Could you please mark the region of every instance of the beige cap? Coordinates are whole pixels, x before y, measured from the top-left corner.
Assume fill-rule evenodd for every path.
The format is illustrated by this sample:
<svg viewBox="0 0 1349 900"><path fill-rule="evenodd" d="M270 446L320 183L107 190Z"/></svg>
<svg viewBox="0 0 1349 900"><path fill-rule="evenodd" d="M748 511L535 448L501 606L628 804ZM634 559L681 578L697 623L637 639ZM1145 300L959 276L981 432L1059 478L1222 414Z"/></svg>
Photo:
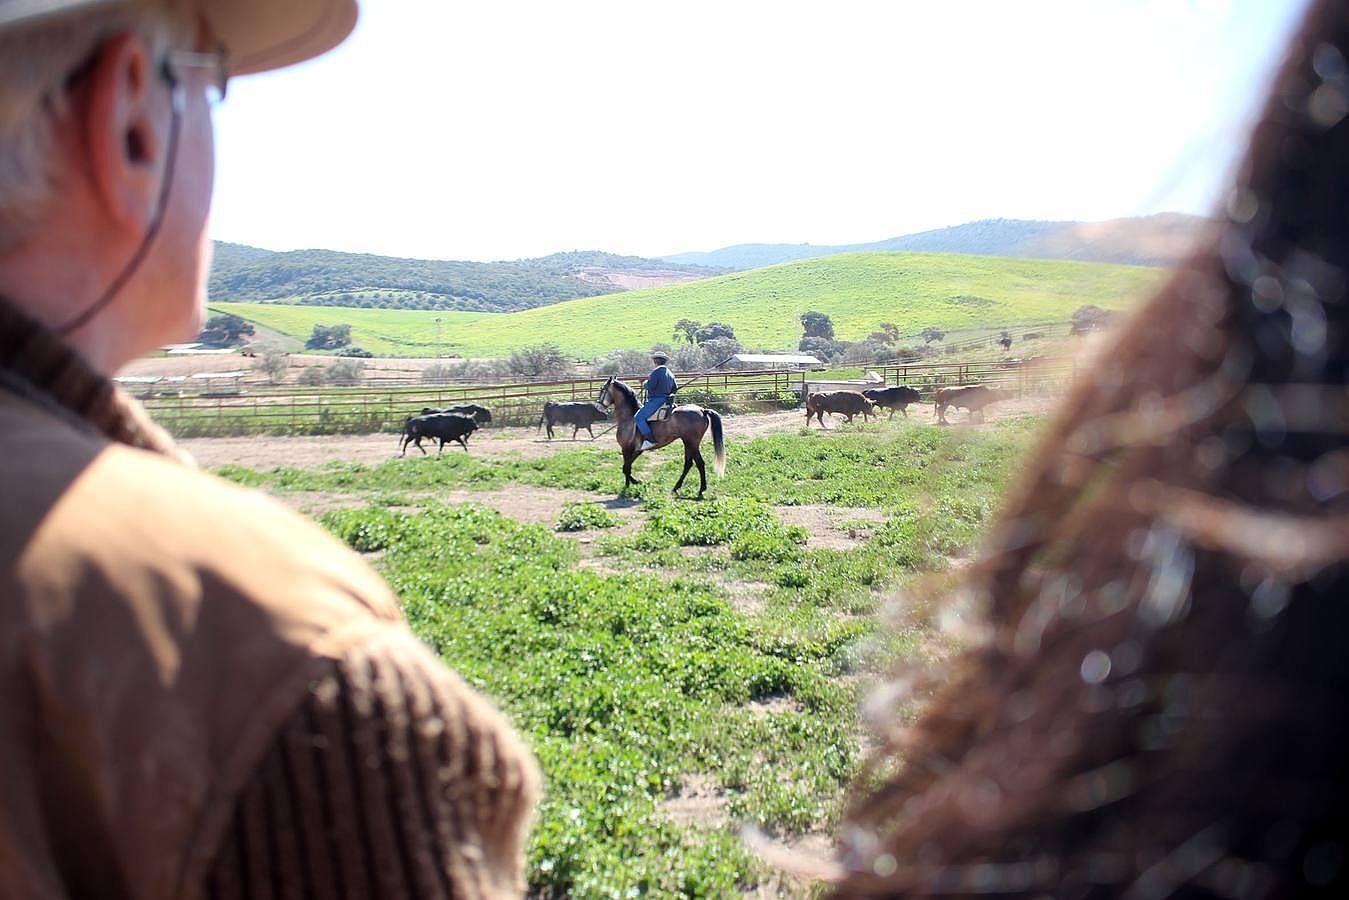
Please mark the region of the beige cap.
<svg viewBox="0 0 1349 900"><path fill-rule="evenodd" d="M198 0L202 15L229 53L231 75L240 75L279 68L317 56L340 43L353 30L357 16L356 0ZM34 23L46 18L126 1L122 0L0 0L0 31Z"/></svg>

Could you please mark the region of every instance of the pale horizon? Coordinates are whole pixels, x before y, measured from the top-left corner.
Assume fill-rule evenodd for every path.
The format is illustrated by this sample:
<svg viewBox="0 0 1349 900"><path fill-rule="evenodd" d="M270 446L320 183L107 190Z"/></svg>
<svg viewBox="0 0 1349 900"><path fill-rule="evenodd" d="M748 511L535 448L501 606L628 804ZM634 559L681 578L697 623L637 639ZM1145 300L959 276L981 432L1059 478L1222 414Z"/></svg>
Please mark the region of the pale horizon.
<svg viewBox="0 0 1349 900"><path fill-rule="evenodd" d="M528 2L450 6L431 0L387 0L365 4L356 34L332 54L290 70L236 80L217 116L217 182L211 237L271 250L321 249L418 259L500 261L588 249L649 258L748 243L834 245L865 243L987 219L1097 221L1170 212L1203 215L1213 212L1303 0L1104 0L1090 5L1058 0L1009 5L969 0L941 5L842 3L635 4L590 0L564 7Z"/></svg>

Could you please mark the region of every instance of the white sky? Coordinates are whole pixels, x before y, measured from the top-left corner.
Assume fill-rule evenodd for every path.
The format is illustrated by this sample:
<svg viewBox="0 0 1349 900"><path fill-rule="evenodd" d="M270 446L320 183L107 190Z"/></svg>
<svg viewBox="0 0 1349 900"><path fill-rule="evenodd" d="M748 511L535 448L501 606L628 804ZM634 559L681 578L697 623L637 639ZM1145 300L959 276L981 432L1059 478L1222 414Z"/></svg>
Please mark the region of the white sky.
<svg viewBox="0 0 1349 900"><path fill-rule="evenodd" d="M218 155L213 237L276 249L318 247L401 256L456 259L511 259L573 249L598 249L649 256L748 242L858 243L990 217L1093 220L1165 210L1204 212L1211 206L1304 0L816 0L366 0L356 34L334 53L298 68L235 81L217 116Z"/></svg>

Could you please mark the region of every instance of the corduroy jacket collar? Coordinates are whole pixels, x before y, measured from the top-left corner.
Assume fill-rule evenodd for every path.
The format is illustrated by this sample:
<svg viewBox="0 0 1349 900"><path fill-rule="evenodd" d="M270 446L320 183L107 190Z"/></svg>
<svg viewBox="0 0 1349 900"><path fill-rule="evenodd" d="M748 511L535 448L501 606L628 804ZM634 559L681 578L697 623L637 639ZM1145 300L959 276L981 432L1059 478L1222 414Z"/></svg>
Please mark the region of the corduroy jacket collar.
<svg viewBox="0 0 1349 900"><path fill-rule="evenodd" d="M74 350L49 328L22 312L4 298L0 296L0 385L80 427L91 428L113 441L173 457L188 465L192 464L190 457L177 447L168 434L151 420L143 408L105 376L97 372Z"/></svg>

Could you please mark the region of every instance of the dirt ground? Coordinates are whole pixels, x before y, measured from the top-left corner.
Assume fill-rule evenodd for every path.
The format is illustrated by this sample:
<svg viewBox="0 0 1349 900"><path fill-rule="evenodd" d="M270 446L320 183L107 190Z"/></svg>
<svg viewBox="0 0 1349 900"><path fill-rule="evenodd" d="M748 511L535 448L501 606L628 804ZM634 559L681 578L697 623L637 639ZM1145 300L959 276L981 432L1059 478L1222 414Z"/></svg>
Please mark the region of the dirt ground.
<svg viewBox="0 0 1349 900"><path fill-rule="evenodd" d="M184 439L179 443L207 470L229 463L264 471L283 466L307 467L333 461L375 464L398 456L398 435L386 434L287 437L265 436ZM510 456L533 458L549 455L559 449L592 445L587 436L574 441L560 437L550 441L532 428L486 428L469 439L470 453L475 456ZM804 412L800 410L724 417L727 443L773 433L794 433L804 424ZM1027 398L998 403L988 408L986 419L991 422L1031 414L1044 414L1054 405L1048 398ZM934 424L936 420L932 404L911 406L908 420L916 424ZM612 432L598 433L593 445L602 449L617 450ZM968 427L964 411L947 413L954 427ZM826 416L826 431L845 423L843 418ZM464 453L457 444L447 444L444 453ZM657 455L677 454L677 448L664 448ZM414 447L407 453L419 455ZM901 414L894 421L905 421ZM819 431L818 423L809 427Z"/></svg>

